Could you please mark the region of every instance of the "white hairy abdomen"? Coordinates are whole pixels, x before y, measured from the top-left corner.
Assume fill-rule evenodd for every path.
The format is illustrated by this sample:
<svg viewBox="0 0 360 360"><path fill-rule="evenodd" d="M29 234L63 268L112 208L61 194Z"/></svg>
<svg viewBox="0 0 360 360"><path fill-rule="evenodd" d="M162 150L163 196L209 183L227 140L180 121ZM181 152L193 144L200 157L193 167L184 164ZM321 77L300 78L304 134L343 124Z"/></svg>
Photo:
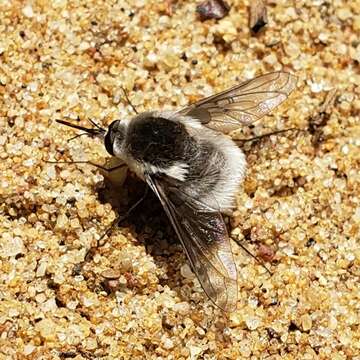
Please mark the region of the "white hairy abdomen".
<svg viewBox="0 0 360 360"><path fill-rule="evenodd" d="M244 178L246 169L246 163L245 156L236 144L230 139L223 135L216 134L216 136L212 139L221 150L225 157L225 163L221 171L220 179L214 187L211 195L214 196L219 207L222 212L227 212L235 207L235 196ZM207 202L211 205L212 200L210 195L209 198L203 200Z"/></svg>
<svg viewBox="0 0 360 360"><path fill-rule="evenodd" d="M186 125L190 133L195 132L197 137L201 138L205 141L210 142L224 155L225 161L220 170L220 178L209 194L203 196L200 200L210 206L215 208L219 208L221 212L228 212L234 208L235 204L235 196L244 178L246 169L246 161L244 153L241 150L228 136L205 127L199 123L196 119L186 117L183 121ZM207 181L206 177L201 179L201 181Z"/></svg>

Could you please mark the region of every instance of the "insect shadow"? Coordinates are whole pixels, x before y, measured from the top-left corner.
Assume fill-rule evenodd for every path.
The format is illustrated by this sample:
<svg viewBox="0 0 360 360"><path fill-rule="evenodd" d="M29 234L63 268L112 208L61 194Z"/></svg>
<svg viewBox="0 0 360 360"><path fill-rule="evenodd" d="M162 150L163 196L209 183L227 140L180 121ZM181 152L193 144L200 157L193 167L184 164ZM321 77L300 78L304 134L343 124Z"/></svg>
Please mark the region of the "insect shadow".
<svg viewBox="0 0 360 360"><path fill-rule="evenodd" d="M161 230L166 230L166 234L176 237L175 233L172 229L161 204L158 200L153 192L147 190L148 185L129 172L124 183L120 188L112 183L109 179L105 177L103 186L98 191L99 201L102 203L109 203L112 207L122 218L109 235L110 237L113 232L120 228L127 227L138 236L141 244L145 238L140 236L143 234L154 234L154 236ZM141 200L134 210L129 213L126 212L136 203ZM142 198L146 192L146 197Z"/></svg>
<svg viewBox="0 0 360 360"><path fill-rule="evenodd" d="M165 276L159 278L160 285L168 285L173 291L176 286L174 276L179 270L177 265L186 263L186 259L183 253L180 242L160 202L154 193L146 190L147 185L133 174L129 172L124 183L120 188L112 183L108 178L104 177L104 182L102 187L97 190L100 203L109 203L119 216L126 214L124 219L112 229L105 241L108 242L113 234L117 232L128 232L135 241L135 245L144 246L146 253L150 255L157 266L162 268L165 263ZM146 191L146 196L133 211L127 214L128 209L134 204L142 198ZM169 258L176 257L181 257L180 261L177 260L175 266L173 261L169 262ZM183 298L183 295L178 294L179 298Z"/></svg>

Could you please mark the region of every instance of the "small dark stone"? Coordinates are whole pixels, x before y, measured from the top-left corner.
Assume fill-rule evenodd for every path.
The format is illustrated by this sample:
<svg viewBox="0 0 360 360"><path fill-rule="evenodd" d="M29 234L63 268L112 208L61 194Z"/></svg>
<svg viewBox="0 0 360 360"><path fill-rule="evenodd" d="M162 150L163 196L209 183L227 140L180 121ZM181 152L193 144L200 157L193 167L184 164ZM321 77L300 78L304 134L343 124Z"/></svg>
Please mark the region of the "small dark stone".
<svg viewBox="0 0 360 360"><path fill-rule="evenodd" d="M290 332L293 331L300 330L300 329L295 323L291 321L289 326L288 329Z"/></svg>
<svg viewBox="0 0 360 360"><path fill-rule="evenodd" d="M250 13L249 26L253 33L258 33L268 22L266 6L264 0L254 0L251 2L250 9Z"/></svg>
<svg viewBox="0 0 360 360"><path fill-rule="evenodd" d="M260 18L256 23L251 29L254 33L258 33L267 23L268 22L265 22L263 18Z"/></svg>
<svg viewBox="0 0 360 360"><path fill-rule="evenodd" d="M313 238L309 238L306 244L306 247L310 247L314 245L316 242Z"/></svg>
<svg viewBox="0 0 360 360"><path fill-rule="evenodd" d="M230 7L225 1L221 0L209 0L203 2L197 6L196 11L199 15L202 21L210 19L221 19L223 18L229 13Z"/></svg>

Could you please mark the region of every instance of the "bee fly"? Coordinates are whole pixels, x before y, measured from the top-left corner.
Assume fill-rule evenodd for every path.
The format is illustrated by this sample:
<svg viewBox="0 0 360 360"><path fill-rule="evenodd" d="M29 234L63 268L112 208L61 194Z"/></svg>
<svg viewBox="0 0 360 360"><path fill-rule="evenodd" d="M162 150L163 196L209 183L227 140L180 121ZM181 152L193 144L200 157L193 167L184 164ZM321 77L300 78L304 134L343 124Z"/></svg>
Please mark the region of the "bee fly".
<svg viewBox="0 0 360 360"><path fill-rule="evenodd" d="M238 288L237 283L237 272L226 227L221 213L228 213L233 209L236 192L245 175L246 161L243 152L226 134L242 125L248 125L261 118L285 100L296 85L296 77L285 72L274 72L246 81L227 90L201 100L178 111L151 111L138 114L131 119L113 121L107 130L98 127L89 129L60 120L57 122L85 131L88 135L101 138L109 154L123 160L130 169L149 185L159 199L178 236L192 268L205 292L214 304L227 312L236 309Z"/></svg>

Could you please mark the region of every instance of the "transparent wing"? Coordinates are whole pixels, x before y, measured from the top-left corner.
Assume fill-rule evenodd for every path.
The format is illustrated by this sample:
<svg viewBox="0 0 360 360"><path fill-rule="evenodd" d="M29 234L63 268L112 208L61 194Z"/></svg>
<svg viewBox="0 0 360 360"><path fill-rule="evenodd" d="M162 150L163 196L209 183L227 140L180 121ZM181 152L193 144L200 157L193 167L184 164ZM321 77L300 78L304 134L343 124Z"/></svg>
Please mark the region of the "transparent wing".
<svg viewBox="0 0 360 360"><path fill-rule="evenodd" d="M205 292L214 304L225 311L232 311L236 309L238 288L237 287L237 273L225 224L221 214L218 210L213 209L182 192L178 188L159 177L154 177L146 175L147 182L160 200L182 244L192 268Z"/></svg>
<svg viewBox="0 0 360 360"><path fill-rule="evenodd" d="M251 79L222 92L203 99L177 112L179 115L188 115L199 119L202 124L212 129L224 132L228 132L234 130L243 124L247 125L259 119L276 107L286 99L296 86L297 78L289 73L283 72L273 72Z"/></svg>

